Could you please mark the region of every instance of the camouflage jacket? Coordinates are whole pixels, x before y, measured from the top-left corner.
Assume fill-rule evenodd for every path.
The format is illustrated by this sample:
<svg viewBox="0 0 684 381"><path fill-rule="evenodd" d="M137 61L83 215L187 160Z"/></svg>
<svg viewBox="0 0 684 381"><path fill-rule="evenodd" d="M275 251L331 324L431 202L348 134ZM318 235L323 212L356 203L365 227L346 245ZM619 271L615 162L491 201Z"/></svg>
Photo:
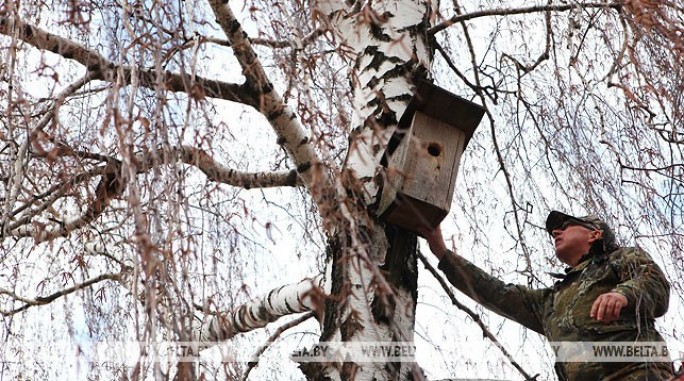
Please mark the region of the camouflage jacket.
<svg viewBox="0 0 684 381"><path fill-rule="evenodd" d="M637 248L621 248L607 254L585 255L577 266L567 269L563 278L550 288L531 289L524 286L504 283L458 255L448 252L440 262L439 267L456 288L487 308L545 336L550 342L664 342L662 336L655 330L654 319L661 316L667 311L669 299L669 284L662 272L647 253ZM665 379L671 375L671 363L651 362L643 363L589 362L556 362L556 372L560 381L604 380L656 380ZM592 305L598 296L611 291L619 292L628 298L628 305L622 309L618 320L608 323L592 319L589 315Z"/></svg>

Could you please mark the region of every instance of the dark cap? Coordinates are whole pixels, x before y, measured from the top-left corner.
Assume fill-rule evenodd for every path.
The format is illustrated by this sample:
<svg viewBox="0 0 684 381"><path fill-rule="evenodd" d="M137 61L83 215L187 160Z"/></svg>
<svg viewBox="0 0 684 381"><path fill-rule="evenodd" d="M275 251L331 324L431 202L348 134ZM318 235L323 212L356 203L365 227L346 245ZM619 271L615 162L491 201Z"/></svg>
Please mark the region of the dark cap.
<svg viewBox="0 0 684 381"><path fill-rule="evenodd" d="M548 216L546 222L546 231L550 234L555 230L560 228L567 223L583 226L589 229L598 230L602 231L603 251L611 251L617 247L615 235L609 225L596 214L592 214L582 217L576 217L557 211L551 211Z"/></svg>

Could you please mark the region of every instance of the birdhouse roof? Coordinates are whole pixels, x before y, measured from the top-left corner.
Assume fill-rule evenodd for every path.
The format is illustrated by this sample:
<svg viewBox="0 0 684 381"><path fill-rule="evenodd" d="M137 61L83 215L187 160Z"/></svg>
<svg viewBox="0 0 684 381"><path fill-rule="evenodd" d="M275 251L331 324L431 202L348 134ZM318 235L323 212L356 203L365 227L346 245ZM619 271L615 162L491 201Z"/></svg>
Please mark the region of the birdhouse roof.
<svg viewBox="0 0 684 381"><path fill-rule="evenodd" d="M387 166L388 157L392 155L411 126L414 114L420 112L461 130L465 133L464 149L484 115L485 110L479 105L456 95L427 81L421 80L417 84L415 94L399 120L398 127L391 138L381 161L382 166Z"/></svg>
<svg viewBox="0 0 684 381"><path fill-rule="evenodd" d="M417 111L456 127L465 132L468 139L470 138L484 115L484 110L481 106L466 99L460 97L444 89L426 81L421 81L417 84L415 94L400 119L398 127L400 129L409 127L413 116Z"/></svg>

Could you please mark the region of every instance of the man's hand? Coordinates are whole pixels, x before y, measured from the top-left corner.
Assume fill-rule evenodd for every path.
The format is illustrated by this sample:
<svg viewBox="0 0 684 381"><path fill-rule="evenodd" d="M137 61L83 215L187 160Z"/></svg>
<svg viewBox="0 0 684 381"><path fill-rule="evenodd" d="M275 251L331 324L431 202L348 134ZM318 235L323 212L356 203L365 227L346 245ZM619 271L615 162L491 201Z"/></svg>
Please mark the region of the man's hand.
<svg viewBox="0 0 684 381"><path fill-rule="evenodd" d="M610 292L600 295L594 302L590 313L590 317L599 321L610 322L618 319L622 308L628 305L628 299L623 295L617 292Z"/></svg>
<svg viewBox="0 0 684 381"><path fill-rule="evenodd" d="M432 252L440 261L445 254L447 253L447 248L442 236L441 228L439 226L433 230L426 228L420 228L418 232L422 236L426 239L429 245Z"/></svg>

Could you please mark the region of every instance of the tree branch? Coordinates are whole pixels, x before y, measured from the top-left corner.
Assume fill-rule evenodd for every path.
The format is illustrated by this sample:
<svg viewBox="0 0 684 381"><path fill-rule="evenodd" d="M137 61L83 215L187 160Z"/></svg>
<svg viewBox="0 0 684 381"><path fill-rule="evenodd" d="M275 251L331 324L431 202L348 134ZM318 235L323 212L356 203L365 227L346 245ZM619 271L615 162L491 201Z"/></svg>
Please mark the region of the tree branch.
<svg viewBox="0 0 684 381"><path fill-rule="evenodd" d="M295 170L272 172L245 172L228 168L217 162L205 151L198 148L187 146L183 146L170 152L165 152L161 149L151 155L139 155L137 159L141 164L138 168L139 173L147 171L157 163L166 161L159 161L167 153L177 157L183 163L194 166L201 170L207 177L211 181L222 183L247 189L289 186L294 187L303 185Z"/></svg>
<svg viewBox="0 0 684 381"><path fill-rule="evenodd" d="M491 9L453 16L449 19L429 29L428 34L433 35L457 23L483 17L494 16L505 16L552 11L557 12L569 11L575 9L606 8L619 9L623 6L621 2L613 2L609 3L596 3L574 4L560 4L542 5L519 8Z"/></svg>
<svg viewBox="0 0 684 381"><path fill-rule="evenodd" d="M42 224L28 225L32 218L46 209L55 201L65 195L69 188L65 187L59 187L54 196L37 208L33 210L21 219L9 226L10 235L20 238L33 237L36 243L48 241L61 236L66 236L71 232L89 224L102 214L113 198L119 198L126 188L126 183L120 178L121 168L121 162L107 164L100 168L83 173L69 182L76 184L96 175L101 175L101 179L95 191L95 197L84 213L80 216L66 220L57 226L46 226ZM20 209L26 209L27 205L23 205ZM16 210L13 214L19 213Z"/></svg>
<svg viewBox="0 0 684 381"><path fill-rule="evenodd" d="M64 145L60 146L48 152L43 152L33 155L39 157L71 156L107 162L107 164L80 174L63 183L57 184L45 192L36 196L9 214L9 218L16 216L41 200L46 200L16 221L8 226L9 234L18 238L33 237L36 243L47 241L70 233L89 224L102 214L112 200L121 196L126 188L126 184L120 176L121 170L121 161L109 156L74 150ZM295 187L303 185L295 170L272 172L244 172L228 168L217 162L205 151L194 147L184 146L176 149L168 150L160 149L152 153L136 155L137 173L144 173L161 164L169 163L169 158L172 157L181 162L198 168L212 181L242 187L246 189L287 186ZM28 225L35 216L49 208L55 201L66 196L74 186L97 176L102 177L95 191L95 197L83 214L55 227L46 226L42 224Z"/></svg>
<svg viewBox="0 0 684 381"><path fill-rule="evenodd" d="M294 112L283 100L281 95L275 90L257 56L246 33L233 13L228 2L220 0L210 0L209 2L216 16L216 20L230 41L235 56L240 64L247 83L258 90L260 102L258 109L267 119L273 128L278 138L278 142L286 151L296 166L298 173L309 190L324 219L335 211L334 190L331 185L328 169L323 167L322 163L302 126Z"/></svg>
<svg viewBox="0 0 684 381"><path fill-rule="evenodd" d="M80 284L67 288L44 297L39 296L33 299L22 297L9 290L0 287L0 295L7 295L16 300L23 302L25 304L18 308L8 311L0 310L0 314L4 316L10 316L26 310L31 307L48 304L57 299L93 285L105 280L113 280L118 281L121 274L117 273L118 274L103 274L97 277L88 280Z"/></svg>
<svg viewBox="0 0 684 381"><path fill-rule="evenodd" d="M118 66L95 51L84 47L70 40L51 33L15 18L3 17L0 20L0 34L10 35L13 31L18 30L19 39L41 50L46 50L82 64L92 75L92 79L116 82L122 72L125 83L130 83L133 75L137 75L139 85L148 88L154 88L157 84L160 76L165 87L173 92L183 92L196 96L203 96L237 102L256 107L259 102L252 88L246 84L239 85L195 76L191 77L160 70L148 70L126 66Z"/></svg>
<svg viewBox="0 0 684 381"><path fill-rule="evenodd" d="M201 325L193 334L193 341L199 344L200 349L205 349L222 341L229 340L237 334L246 332L261 328L283 316L310 311L321 312L324 306L322 301L324 297L324 278L322 274L312 279L305 279L297 283L285 285L271 291L266 296L258 297L227 313L221 313L215 316L208 316L202 319Z"/></svg>

